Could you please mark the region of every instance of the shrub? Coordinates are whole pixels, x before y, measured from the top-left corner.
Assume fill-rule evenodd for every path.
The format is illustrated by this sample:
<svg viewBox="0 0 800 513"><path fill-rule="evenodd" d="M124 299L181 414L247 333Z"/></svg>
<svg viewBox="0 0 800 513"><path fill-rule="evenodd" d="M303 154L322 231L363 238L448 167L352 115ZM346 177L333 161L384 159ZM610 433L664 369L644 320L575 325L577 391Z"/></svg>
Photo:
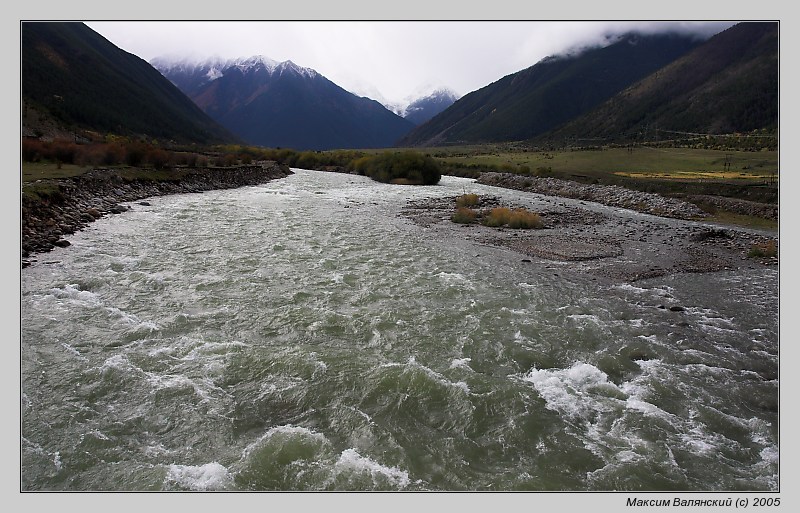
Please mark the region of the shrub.
<svg viewBox="0 0 800 513"><path fill-rule="evenodd" d="M455 223L464 224L469 224L474 223L477 218L477 212L471 209L464 207L459 207L456 211L451 217L451 221Z"/></svg>
<svg viewBox="0 0 800 513"><path fill-rule="evenodd" d="M79 165L102 166L109 166L120 163L124 160L125 150L121 144L117 143L104 143L100 144L95 144L83 145L78 148L75 158L75 163Z"/></svg>
<svg viewBox="0 0 800 513"><path fill-rule="evenodd" d="M238 161L237 156L233 154L227 153L217 157L216 160L215 165L219 167L231 167L237 165Z"/></svg>
<svg viewBox="0 0 800 513"><path fill-rule="evenodd" d="M310 151L306 151L299 154L299 155L294 164L297 167L305 169L315 169L318 164L318 160L315 153Z"/></svg>
<svg viewBox="0 0 800 513"><path fill-rule="evenodd" d="M69 164L74 164L77 151L77 145L73 143L65 141L54 141L52 146L53 150L53 155L56 161Z"/></svg>
<svg viewBox="0 0 800 513"><path fill-rule="evenodd" d="M539 214L522 209L517 209L512 212L507 225L511 228L520 229L537 229L542 227L543 223Z"/></svg>
<svg viewBox="0 0 800 513"><path fill-rule="evenodd" d="M119 143L110 143L105 145L104 146L104 152L101 163L104 165L113 165L122 163L125 157L126 151L123 145Z"/></svg>
<svg viewBox="0 0 800 513"><path fill-rule="evenodd" d="M38 162L42 159L44 151L44 147L43 143L37 140L23 139L21 146L21 156L23 161L28 162Z"/></svg>
<svg viewBox="0 0 800 513"><path fill-rule="evenodd" d="M523 208L512 210L506 207L497 207L492 209L484 219L483 224L490 227L498 227L506 225L510 228L519 229L526 229L543 228L543 223L539 214L527 210Z"/></svg>
<svg viewBox="0 0 800 513"><path fill-rule="evenodd" d="M362 168L365 175L379 182L388 183L401 179L403 183L422 185L433 185L439 182L441 175L438 163L430 156L411 151L392 153L387 152L357 160L356 170L360 175Z"/></svg>
<svg viewBox="0 0 800 513"><path fill-rule="evenodd" d="M748 258L769 258L777 256L778 249L776 241L772 240L769 241L752 245L748 253Z"/></svg>
<svg viewBox="0 0 800 513"><path fill-rule="evenodd" d="M456 203L457 207L465 207L478 205L479 201L479 198L477 194L464 194L456 198Z"/></svg>
<svg viewBox="0 0 800 513"><path fill-rule="evenodd" d="M183 162L186 166L192 168L197 167L198 163L199 155L195 153L189 153L184 155Z"/></svg>
<svg viewBox="0 0 800 513"><path fill-rule="evenodd" d="M148 151L145 158L146 162L153 167L157 169L164 169L170 165L171 158L170 154L166 151L162 149L155 148Z"/></svg>
<svg viewBox="0 0 800 513"><path fill-rule="evenodd" d="M367 167L372 157L367 156L363 156L352 161L346 166L349 171L357 173L359 175L366 175Z"/></svg>
<svg viewBox="0 0 800 513"><path fill-rule="evenodd" d="M507 224L511 216L511 210L506 207L496 207L491 210L488 215L484 217L483 224L490 227L499 227Z"/></svg>
<svg viewBox="0 0 800 513"><path fill-rule="evenodd" d="M144 161L146 152L146 148L144 145L137 143L127 145L125 158L124 160L126 164L132 167L139 167Z"/></svg>

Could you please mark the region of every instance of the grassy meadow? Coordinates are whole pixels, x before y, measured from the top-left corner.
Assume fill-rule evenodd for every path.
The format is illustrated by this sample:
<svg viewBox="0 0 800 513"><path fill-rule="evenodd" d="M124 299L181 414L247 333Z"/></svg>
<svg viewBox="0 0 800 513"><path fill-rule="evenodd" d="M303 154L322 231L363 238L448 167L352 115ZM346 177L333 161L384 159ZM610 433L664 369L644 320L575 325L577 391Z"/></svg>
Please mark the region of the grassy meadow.
<svg viewBox="0 0 800 513"><path fill-rule="evenodd" d="M499 146L430 148L432 155L445 164L464 165L481 165L489 167L527 167L532 174L551 174L562 178L578 177L609 178L615 176L642 179L657 178L671 180L685 180L758 181L767 182L771 179L777 181L778 151L761 151L757 152L712 150L704 149L646 147L567 151L544 151L522 150Z"/></svg>

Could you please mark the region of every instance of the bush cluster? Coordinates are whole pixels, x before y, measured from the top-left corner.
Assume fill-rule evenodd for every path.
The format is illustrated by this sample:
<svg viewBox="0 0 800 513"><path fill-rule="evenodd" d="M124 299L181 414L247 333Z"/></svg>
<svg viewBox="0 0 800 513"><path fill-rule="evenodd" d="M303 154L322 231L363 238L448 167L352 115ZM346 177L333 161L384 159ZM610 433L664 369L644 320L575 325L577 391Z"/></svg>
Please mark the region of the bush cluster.
<svg viewBox="0 0 800 513"><path fill-rule="evenodd" d="M470 178L478 178L483 172L502 172L523 175L534 175L528 165L516 165L508 163L498 164L483 164L456 162L444 162L442 165L442 173L447 175Z"/></svg>
<svg viewBox="0 0 800 513"><path fill-rule="evenodd" d="M763 243L753 244L750 249L748 253L748 258L769 258L777 256L778 250L777 244L775 240L770 240Z"/></svg>
<svg viewBox="0 0 800 513"><path fill-rule="evenodd" d="M53 162L59 164L70 164L95 167L119 165L127 165L133 167L149 167L161 169L177 166L204 167L209 164L209 158L196 152L167 150L149 143L137 141L122 141L83 143L62 140L44 141L33 139L23 139L21 145L21 157L23 162Z"/></svg>
<svg viewBox="0 0 800 513"><path fill-rule="evenodd" d="M333 167L352 170L352 165L355 160L365 155L365 153L357 150L315 151L300 151L284 148L233 147L229 146L220 149L225 152L251 156L255 160L272 160L293 167L316 170L320 170Z"/></svg>
<svg viewBox="0 0 800 513"><path fill-rule="evenodd" d="M435 185L441 180L441 173L438 163L430 156L411 151L393 152L385 152L374 155L360 157L352 163L353 170L359 174L367 176L377 181L385 183L397 183L421 185Z"/></svg>
<svg viewBox="0 0 800 513"><path fill-rule="evenodd" d="M478 214L476 211L469 208L463 207L458 207L455 213L451 217L451 221L455 223L464 224L470 224L475 222L477 218Z"/></svg>
<svg viewBox="0 0 800 513"><path fill-rule="evenodd" d="M475 206L479 204L479 195L471 193L470 194L466 194L456 197L456 203L457 207L464 207Z"/></svg>
<svg viewBox="0 0 800 513"><path fill-rule="evenodd" d="M464 194L456 198L456 210L451 217L451 222L462 224L471 224L477 222L489 227L498 227L505 226L516 229L538 229L544 227L544 223L539 214L523 208L512 209L507 207L496 207L486 211L478 211L468 208L480 205L480 197L475 194Z"/></svg>

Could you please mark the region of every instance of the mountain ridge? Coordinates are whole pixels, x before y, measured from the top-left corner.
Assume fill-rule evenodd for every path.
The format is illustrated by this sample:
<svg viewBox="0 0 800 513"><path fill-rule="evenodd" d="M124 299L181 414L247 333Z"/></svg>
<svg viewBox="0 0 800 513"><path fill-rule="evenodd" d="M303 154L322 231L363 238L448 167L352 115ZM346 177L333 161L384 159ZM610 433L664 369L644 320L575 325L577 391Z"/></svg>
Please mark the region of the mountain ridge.
<svg viewBox="0 0 800 513"><path fill-rule="evenodd" d="M76 22L21 22L21 94L23 103L58 125L77 129L186 142L217 143L238 141L235 136L213 121L178 89L142 59L117 47L84 24ZM36 127L28 127L27 131L36 131ZM23 124L31 118L23 117Z"/></svg>
<svg viewBox="0 0 800 513"><path fill-rule="evenodd" d="M400 142L400 146L434 146L438 144L476 143L526 140L546 132L590 110L631 84L667 64L700 44L696 37L673 34L646 35L629 33L622 36L614 43L604 47L588 48L574 55L550 56L523 70L506 76L462 97L450 107L410 133Z"/></svg>
<svg viewBox="0 0 800 513"><path fill-rule="evenodd" d="M423 124L453 104L458 99L458 95L453 91L448 88L441 87L435 89L427 94L419 95L414 99L403 109L402 116L406 119L410 120L418 126Z"/></svg>
<svg viewBox="0 0 800 513"><path fill-rule="evenodd" d="M544 135L540 140L562 140L579 137L624 141L636 140L659 131L665 134L684 132L717 134L777 128L779 113L779 25L773 22L742 22L713 36L692 51L625 89L593 110Z"/></svg>
<svg viewBox="0 0 800 513"><path fill-rule="evenodd" d="M342 88L311 68L301 67L290 60L279 62L262 55L235 59L200 61L191 67L172 65L164 58L151 59L151 64L185 93L209 116L251 144L270 147L286 147L303 150L320 150L391 147L415 125L395 114L376 101L358 96Z"/></svg>

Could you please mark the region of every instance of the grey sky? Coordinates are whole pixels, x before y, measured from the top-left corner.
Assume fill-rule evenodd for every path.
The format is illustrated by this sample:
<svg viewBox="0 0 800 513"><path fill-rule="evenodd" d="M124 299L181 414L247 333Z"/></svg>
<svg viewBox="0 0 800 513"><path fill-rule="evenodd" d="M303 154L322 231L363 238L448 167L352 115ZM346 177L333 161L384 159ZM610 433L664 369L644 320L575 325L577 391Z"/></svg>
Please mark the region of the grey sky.
<svg viewBox="0 0 800 513"><path fill-rule="evenodd" d="M111 21L86 23L119 47L148 61L155 57L167 55L205 59L214 56L229 58L263 55L279 61L290 60L299 65L312 68L346 89L356 93L400 103L407 97L434 86L447 86L462 95L536 63L544 57L562 52L574 46L600 42L605 35L637 28L650 32L678 29L708 36L730 26L730 22L576 22L460 21L438 22L396 21L312 21L254 22L236 21L178 22L156 21Z"/></svg>

